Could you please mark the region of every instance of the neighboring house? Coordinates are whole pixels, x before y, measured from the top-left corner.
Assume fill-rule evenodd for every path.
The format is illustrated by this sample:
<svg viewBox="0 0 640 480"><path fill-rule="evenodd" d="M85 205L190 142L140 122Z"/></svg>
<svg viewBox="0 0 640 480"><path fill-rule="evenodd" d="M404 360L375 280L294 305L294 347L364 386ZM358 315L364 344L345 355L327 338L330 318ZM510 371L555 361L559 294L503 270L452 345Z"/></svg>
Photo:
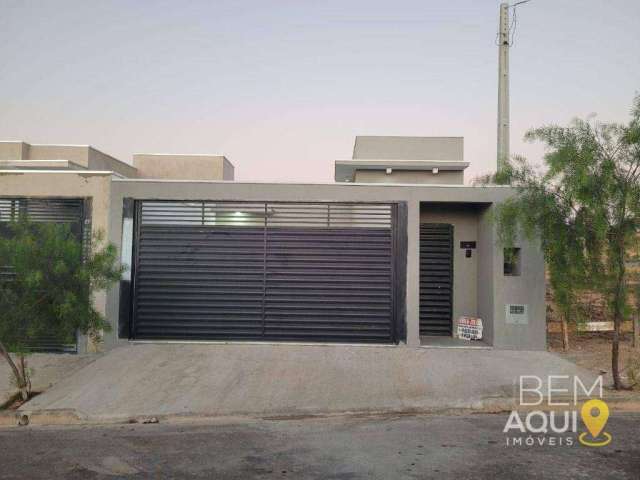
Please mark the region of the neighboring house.
<svg viewBox="0 0 640 480"><path fill-rule="evenodd" d="M498 244L491 218L492 206L514 193L510 188L465 186L462 137L357 137L352 159L335 162L335 184L233 182L233 165L223 156L134 154L133 167L88 146L29 145L23 142L0 142L0 222L8 221L21 211L38 220L75 222L84 235L99 228L121 251L122 261L130 267L121 285L99 295L95 301L115 328L104 335L106 349L127 341L191 340L222 341L379 343L418 346L422 344L453 345L453 321L464 315L483 319L485 343L496 348L545 349L544 261L539 246L523 241L517 247L513 262L505 264L502 246ZM78 339L78 350L87 350L87 338Z"/></svg>

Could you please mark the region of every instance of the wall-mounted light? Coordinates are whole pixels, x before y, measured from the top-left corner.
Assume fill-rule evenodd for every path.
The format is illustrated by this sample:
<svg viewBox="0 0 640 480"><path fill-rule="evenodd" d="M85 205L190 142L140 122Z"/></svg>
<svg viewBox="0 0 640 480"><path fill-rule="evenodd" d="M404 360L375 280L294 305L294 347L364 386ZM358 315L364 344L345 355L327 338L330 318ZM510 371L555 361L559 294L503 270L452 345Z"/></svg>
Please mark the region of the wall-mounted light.
<svg viewBox="0 0 640 480"><path fill-rule="evenodd" d="M436 167L435 166L432 170L432 172L434 175L439 173L439 169Z"/></svg>
<svg viewBox="0 0 640 480"><path fill-rule="evenodd" d="M392 168L386 168L386 174L388 175L392 174Z"/></svg>

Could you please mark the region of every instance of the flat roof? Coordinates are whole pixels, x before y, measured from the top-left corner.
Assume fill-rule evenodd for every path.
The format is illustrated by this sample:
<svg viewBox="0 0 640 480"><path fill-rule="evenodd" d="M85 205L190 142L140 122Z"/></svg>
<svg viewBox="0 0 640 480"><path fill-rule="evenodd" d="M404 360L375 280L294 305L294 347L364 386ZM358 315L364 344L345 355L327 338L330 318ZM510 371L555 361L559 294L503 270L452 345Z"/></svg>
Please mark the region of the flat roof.
<svg viewBox="0 0 640 480"><path fill-rule="evenodd" d="M371 160L339 160L335 161L334 176L336 182L351 182L353 181L356 170L385 170L390 167L395 170L408 171L428 171L434 168L445 171L463 171L469 166L469 162L446 160L402 160L375 159Z"/></svg>
<svg viewBox="0 0 640 480"><path fill-rule="evenodd" d="M187 157L191 156L196 157L222 157L227 158L224 154L200 153L149 153L137 152L132 154L135 156L139 155L150 156L174 156Z"/></svg>
<svg viewBox="0 0 640 480"><path fill-rule="evenodd" d="M43 160L35 159L24 160L20 159L11 159L7 160L0 160L0 168L6 167L12 169L31 169L35 168L38 169L49 168L53 169L58 168L82 170L87 170L84 166L78 164L72 161L63 159L47 159Z"/></svg>
<svg viewBox="0 0 640 480"><path fill-rule="evenodd" d="M16 174L14 175L35 174L50 174L48 175L57 174L86 176L95 175L106 175L113 176L114 178L120 178L119 174L113 171L93 170L88 170L76 169L72 170L66 169L2 169L0 166L0 174L7 175Z"/></svg>
<svg viewBox="0 0 640 480"><path fill-rule="evenodd" d="M120 177L112 171L96 170L63 170L43 169L39 170L35 169L4 169L0 168L0 174L59 174L72 175L74 174L83 176L92 175L108 175L113 176L113 182L133 183L192 184L248 185L282 186L318 186L349 187L375 187L390 188L405 187L467 189L514 188L508 185L480 185L446 184L406 183L381 183L359 182L271 182L224 180L198 180L164 179L134 178Z"/></svg>

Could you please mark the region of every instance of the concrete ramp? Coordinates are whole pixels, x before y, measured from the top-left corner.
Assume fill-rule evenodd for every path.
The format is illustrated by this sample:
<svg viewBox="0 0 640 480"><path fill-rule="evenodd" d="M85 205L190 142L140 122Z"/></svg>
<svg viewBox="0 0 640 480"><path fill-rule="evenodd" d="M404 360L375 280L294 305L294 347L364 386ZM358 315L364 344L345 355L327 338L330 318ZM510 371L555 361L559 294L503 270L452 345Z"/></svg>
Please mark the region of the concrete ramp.
<svg viewBox="0 0 640 480"><path fill-rule="evenodd" d="M219 344L130 344L116 348L62 381L24 406L25 411L44 409L73 409L90 420L113 420L139 416L188 415L218 416L241 415L266 416L323 414L348 412L423 411L454 408L484 408L497 399L511 398L519 375L580 375L582 379L592 381L594 376L551 353L518 351L410 348L387 346Z"/></svg>

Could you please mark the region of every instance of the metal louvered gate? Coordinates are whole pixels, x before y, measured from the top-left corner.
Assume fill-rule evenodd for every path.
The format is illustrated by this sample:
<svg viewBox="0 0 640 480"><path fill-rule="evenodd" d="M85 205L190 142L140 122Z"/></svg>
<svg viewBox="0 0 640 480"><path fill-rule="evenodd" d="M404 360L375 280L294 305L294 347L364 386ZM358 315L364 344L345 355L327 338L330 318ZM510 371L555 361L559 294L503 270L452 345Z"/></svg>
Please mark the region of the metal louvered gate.
<svg viewBox="0 0 640 480"><path fill-rule="evenodd" d="M430 224L420 224L420 335L427 336L452 336L453 264L453 225L447 224L428 223Z"/></svg>
<svg viewBox="0 0 640 480"><path fill-rule="evenodd" d="M68 224L74 236L80 241L86 241L85 235L90 235L91 229L84 225L90 221L85 206L85 199L79 198L41 198L14 197L10 198L0 198L0 236L9 234L7 227L9 222L17 220L22 216L32 222L38 222ZM52 335L42 335L28 345L30 351L76 353L77 351L76 338L60 339ZM0 265L0 280L10 280L14 275L10 267Z"/></svg>
<svg viewBox="0 0 640 480"><path fill-rule="evenodd" d="M397 306L394 285L397 275L395 264L397 206L393 204L201 202L136 201L131 338L143 339L243 340L368 343L392 343L398 341Z"/></svg>

